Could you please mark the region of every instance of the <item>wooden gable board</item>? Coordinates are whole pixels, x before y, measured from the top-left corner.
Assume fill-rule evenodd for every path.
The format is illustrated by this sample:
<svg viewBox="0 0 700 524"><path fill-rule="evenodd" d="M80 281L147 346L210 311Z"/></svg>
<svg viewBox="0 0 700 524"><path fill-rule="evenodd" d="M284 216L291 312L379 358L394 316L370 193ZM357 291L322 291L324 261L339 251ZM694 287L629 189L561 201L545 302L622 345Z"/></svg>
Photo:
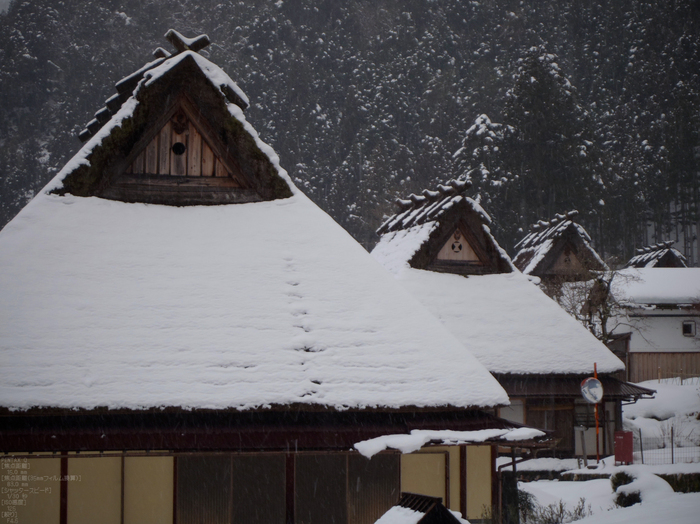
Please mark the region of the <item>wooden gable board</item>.
<svg viewBox="0 0 700 524"><path fill-rule="evenodd" d="M115 200L176 205L205 205L269 200L291 197L291 190L242 124L229 111L226 98L203 73L192 54L182 57L158 77L139 86L133 95L138 103L132 115L111 131L93 150L89 157L90 165L81 165L65 177L63 187L58 193L69 193L79 196L97 196ZM195 149L195 155L168 155L164 154L166 144L184 139L173 128L171 120L180 110L193 125L186 130L188 141L198 134L207 147ZM214 176L187 176L196 166L202 167ZM159 173L137 177L138 171L147 172L153 170Z"/></svg>
<svg viewBox="0 0 700 524"><path fill-rule="evenodd" d="M411 266L418 269L427 269L440 272L447 272L461 274L482 274L512 272L509 261L503 261L494 239L484 231L484 223L475 211L465 201L452 206L438 218L438 226L429 239L415 255L410 262ZM455 232L459 232L463 249L461 255L452 251L452 245L455 241Z"/></svg>
<svg viewBox="0 0 700 524"><path fill-rule="evenodd" d="M459 262L482 263L471 244L467 239L462 226L455 228L455 229L438 253L436 259L439 261L448 261Z"/></svg>

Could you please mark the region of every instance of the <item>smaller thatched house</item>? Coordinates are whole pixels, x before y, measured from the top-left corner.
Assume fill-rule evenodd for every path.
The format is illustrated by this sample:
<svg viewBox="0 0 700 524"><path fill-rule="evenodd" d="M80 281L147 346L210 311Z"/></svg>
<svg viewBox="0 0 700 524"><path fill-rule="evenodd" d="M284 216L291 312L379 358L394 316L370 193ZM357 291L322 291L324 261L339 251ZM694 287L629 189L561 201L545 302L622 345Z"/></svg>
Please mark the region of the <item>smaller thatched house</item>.
<svg viewBox="0 0 700 524"><path fill-rule="evenodd" d="M644 247L637 250L636 255L629 260L625 267L644 268L680 268L687 267L687 260L683 254L673 247L674 241L667 241L658 243L654 245Z"/></svg>
<svg viewBox="0 0 700 524"><path fill-rule="evenodd" d="M606 394L602 412L601 450L612 453L614 431L621 428L621 400L632 400L651 391L615 380L614 374L624 369L624 364L606 347L514 267L509 258L490 233L490 218L478 203L464 194L470 183L463 181L452 181L433 190L397 202L400 210L379 228L380 241L371 254L390 271L403 286L443 323L482 364L494 375L509 394L511 406L498 409L500 415L513 421L553 431L559 441L556 453L570 455L581 449L580 435L573 430L577 425L591 427L592 411L580 394L580 381L593 374L596 363ZM562 223L562 237L552 234L549 245L555 244L559 238L583 238L582 231L568 219ZM587 451L596 450L594 437L589 430L586 434ZM547 252L553 257L566 250L560 245ZM571 243L582 254L583 248L572 239Z"/></svg>
<svg viewBox="0 0 700 524"><path fill-rule="evenodd" d="M591 245L591 238L583 227L572 219L578 215L577 210L562 214L558 214L549 221L540 221L532 226L530 232L515 247L517 252L512 262L522 273L539 277L545 287L558 286L563 282L586 280L590 278L589 272L595 270L608 270L607 266Z"/></svg>

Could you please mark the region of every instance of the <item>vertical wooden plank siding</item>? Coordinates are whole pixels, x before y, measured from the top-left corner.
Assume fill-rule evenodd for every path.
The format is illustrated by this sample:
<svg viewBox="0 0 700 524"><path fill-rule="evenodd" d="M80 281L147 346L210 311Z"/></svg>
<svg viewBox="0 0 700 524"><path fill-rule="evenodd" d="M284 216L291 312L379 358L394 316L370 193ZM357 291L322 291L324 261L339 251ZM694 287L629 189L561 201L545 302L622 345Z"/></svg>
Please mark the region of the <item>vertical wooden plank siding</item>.
<svg viewBox="0 0 700 524"><path fill-rule="evenodd" d="M172 145L170 142L170 132L171 126L170 122L166 122L158 135L158 175L170 175L170 146Z"/></svg>
<svg viewBox="0 0 700 524"><path fill-rule="evenodd" d="M229 522L231 513L231 495L230 490L231 460L230 456L222 455L208 455L196 456L178 456L177 489L177 519L180 524L217 524Z"/></svg>
<svg viewBox="0 0 700 524"><path fill-rule="evenodd" d="M188 158L188 176L201 176L202 172L201 165L201 149L202 140L200 134L191 121L189 124L189 144L186 154Z"/></svg>
<svg viewBox="0 0 700 524"><path fill-rule="evenodd" d="M145 173L150 174L157 174L158 170L158 154L157 135L149 144L146 148L145 155Z"/></svg>
<svg viewBox="0 0 700 524"><path fill-rule="evenodd" d="M173 129L172 138L172 144L174 145L179 142L185 145L185 153L181 155L177 155L171 150L170 154L171 170L171 175L178 176L186 176L187 172L187 146L188 148L187 138L188 138L186 133L180 134L176 134Z"/></svg>
<svg viewBox="0 0 700 524"><path fill-rule="evenodd" d="M285 469L286 465L285 456L280 454L232 455L232 471L231 480L232 510L230 522L235 524L261 522L268 523L283 523L286 516L286 497L285 492L286 474Z"/></svg>
<svg viewBox="0 0 700 524"><path fill-rule="evenodd" d="M285 458L285 472L286 480L285 478L286 494L286 524L295 524L295 498L294 494L295 488L295 459L294 454L288 453Z"/></svg>
<svg viewBox="0 0 700 524"><path fill-rule="evenodd" d="M370 460L360 455L347 454L347 461L347 517L348 524L373 524L397 502L400 492L400 454L382 454L376 455Z"/></svg>
<svg viewBox="0 0 700 524"><path fill-rule="evenodd" d="M207 141L202 140L202 155L201 164L202 176L208 176L210 177L215 175L215 162L214 153L206 142Z"/></svg>
<svg viewBox="0 0 700 524"><path fill-rule="evenodd" d="M224 165L217 159L216 162L216 167L215 176L220 177L227 177L228 173Z"/></svg>
<svg viewBox="0 0 700 524"><path fill-rule="evenodd" d="M132 165L133 167L133 172L136 174L140 174L144 173L144 151L142 151L137 157L135 161L134 161Z"/></svg>
<svg viewBox="0 0 700 524"><path fill-rule="evenodd" d="M686 378L692 376L696 376L700 375L700 352L683 352L653 353L629 352L630 381L636 383L648 380L655 380L659 378L659 374L663 378L682 377Z"/></svg>

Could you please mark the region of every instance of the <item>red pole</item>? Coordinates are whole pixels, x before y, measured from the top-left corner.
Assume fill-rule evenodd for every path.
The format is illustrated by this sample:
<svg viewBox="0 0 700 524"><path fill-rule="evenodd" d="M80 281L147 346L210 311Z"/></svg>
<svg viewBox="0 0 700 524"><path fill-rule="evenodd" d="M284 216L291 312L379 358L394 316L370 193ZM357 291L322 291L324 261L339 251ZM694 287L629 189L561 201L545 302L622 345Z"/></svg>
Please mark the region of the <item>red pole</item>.
<svg viewBox="0 0 700 524"><path fill-rule="evenodd" d="M600 461L599 442L599 411L598 407L599 403L595 403L595 411L596 433L596 447L597 465ZM597 379L597 363L594 363L594 378Z"/></svg>

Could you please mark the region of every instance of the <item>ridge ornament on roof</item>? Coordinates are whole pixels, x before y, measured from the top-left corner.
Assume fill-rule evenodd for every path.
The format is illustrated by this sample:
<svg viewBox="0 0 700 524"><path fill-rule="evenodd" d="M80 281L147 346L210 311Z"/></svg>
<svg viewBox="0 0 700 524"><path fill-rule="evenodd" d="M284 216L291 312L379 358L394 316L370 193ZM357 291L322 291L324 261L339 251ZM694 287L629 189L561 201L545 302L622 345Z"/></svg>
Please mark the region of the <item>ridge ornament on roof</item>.
<svg viewBox="0 0 700 524"><path fill-rule="evenodd" d="M156 59L116 83L117 94L110 97L81 134L81 139L88 142L80 153L84 161L61 173L62 186L54 190L60 194L70 193L77 196L96 196L114 200L172 205L209 205L263 201L289 197L292 193L286 181L280 176L274 159L266 152L241 113L248 105L248 98L222 70L196 52L210 44L206 34L189 39L171 29L165 36L176 49L173 55L159 47L155 53Z"/></svg>

